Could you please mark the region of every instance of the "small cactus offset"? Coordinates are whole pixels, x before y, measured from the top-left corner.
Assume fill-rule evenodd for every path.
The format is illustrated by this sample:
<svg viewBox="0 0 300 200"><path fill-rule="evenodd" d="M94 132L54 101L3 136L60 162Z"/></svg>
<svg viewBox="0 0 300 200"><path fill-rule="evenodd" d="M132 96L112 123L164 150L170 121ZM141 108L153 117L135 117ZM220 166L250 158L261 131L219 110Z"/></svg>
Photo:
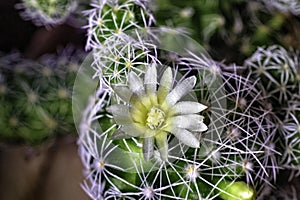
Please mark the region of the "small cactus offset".
<svg viewBox="0 0 300 200"><path fill-rule="evenodd" d="M22 0L22 3L18 4L17 3L17 8L21 10L21 16L26 20L32 20L37 26L44 25L48 26L51 25L57 25L62 23L66 21L67 17L76 9L77 4L77 0Z"/></svg>
<svg viewBox="0 0 300 200"><path fill-rule="evenodd" d="M147 7L148 1L132 0L123 0L119 1L109 0L99 1L101 0L95 0L91 5L92 9L85 11L85 13L88 17L89 22L87 26L88 30L87 48L96 50L100 49L102 42L114 36L119 36L119 40L123 37L126 31L138 29L145 29L154 23L154 19Z"/></svg>
<svg viewBox="0 0 300 200"><path fill-rule="evenodd" d="M71 99L72 95L72 89L79 66L79 59L71 61L64 57L46 57L38 61L34 61L23 59L17 54L13 54L8 56L4 56L1 61L0 75L1 73L0 88L1 114L0 118L1 140L14 143L39 144L47 139L66 133L75 133L75 128L73 120Z"/></svg>

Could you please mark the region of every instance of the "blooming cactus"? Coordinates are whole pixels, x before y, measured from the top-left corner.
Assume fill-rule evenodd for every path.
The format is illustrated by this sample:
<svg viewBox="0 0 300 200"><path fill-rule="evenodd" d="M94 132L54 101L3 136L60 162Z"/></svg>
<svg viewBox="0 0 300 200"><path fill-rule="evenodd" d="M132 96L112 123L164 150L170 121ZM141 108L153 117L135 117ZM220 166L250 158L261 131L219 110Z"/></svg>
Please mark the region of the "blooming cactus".
<svg viewBox="0 0 300 200"><path fill-rule="evenodd" d="M162 160L167 160L168 154L168 144L167 137L170 132L187 146L195 148L199 147L199 141L193 132L202 132L207 130L207 126L203 122L203 116L196 114L208 108L206 106L195 101L179 101L185 96L192 91L196 81L196 77L192 76L180 82L172 89L173 79L173 74L171 68L167 68L163 73L157 90L157 69L156 65L152 64L147 69L145 74L144 81L133 72L129 74L128 86L122 86L118 85L113 88L121 99L125 101L126 105L120 104L116 104L109 107L108 111L112 113L116 123L122 126L111 136L115 139L131 137L138 137L143 138L143 152L145 160L149 160L153 154L154 148L154 141L156 142Z"/></svg>

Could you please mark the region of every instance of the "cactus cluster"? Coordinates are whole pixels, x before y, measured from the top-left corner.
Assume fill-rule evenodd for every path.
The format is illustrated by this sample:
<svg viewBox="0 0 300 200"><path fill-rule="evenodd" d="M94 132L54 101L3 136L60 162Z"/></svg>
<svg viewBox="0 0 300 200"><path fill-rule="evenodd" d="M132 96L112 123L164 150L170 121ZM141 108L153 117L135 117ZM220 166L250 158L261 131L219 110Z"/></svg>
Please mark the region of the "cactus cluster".
<svg viewBox="0 0 300 200"><path fill-rule="evenodd" d="M255 199L254 187L260 188L263 183L269 182L267 176L275 169L266 165L273 155L277 153L270 144L265 144L266 137L270 137L265 132L271 130L275 125L264 117L260 108L253 107L253 105L264 107L263 100L250 80L239 75L235 72L223 72L223 66L213 62L207 62L203 58L190 55L190 57L179 57L176 63L168 64L173 67L174 73L189 78L185 79L179 78L169 82L178 82L183 96L177 96L173 91L166 97L171 99L184 97L185 101L193 104L191 100L201 101L203 108L207 107L207 111L204 111L203 123L208 125L208 131L204 128L200 130L192 129L199 122L193 122L194 118L188 119L188 112L198 112L196 108L190 110L186 107L181 108L181 113L187 113L182 117L177 114L175 122L167 121L164 127L164 131L168 131L168 126L175 123L178 131L182 126L193 132L185 131L175 132L175 137L170 134L165 135L166 141L160 139L160 134L156 135L156 143L146 141L151 138L144 135L140 138L140 129L133 127L135 118L133 114L140 116L139 112L146 112L143 108L139 111L139 107L153 101L153 97L145 97L137 104L131 106L132 118L126 114L127 110L124 104L127 100L134 101L136 95L145 88L131 80L137 75L129 74L129 87L132 92L120 85L113 85L109 89L103 82L96 96L92 97L89 105L84 113L83 120L81 124L80 153L86 168L85 174L87 178L84 184L84 188L93 199L111 198L126 199L144 198L149 199L199 199L203 198L210 199L218 198L227 199L239 198L244 199ZM147 92L149 87L147 73L153 66L146 65L145 84ZM195 80L195 87L190 87L187 80ZM181 102L174 105L180 109ZM154 156L149 157L149 148ZM166 75L158 73L158 78ZM190 96L185 94L192 89ZM264 155L266 151L272 152L268 155ZM117 102L119 106L115 106L113 102ZM186 115L187 121L182 121ZM123 128L117 125L125 124ZM211 70L212 63L215 71Z"/></svg>
<svg viewBox="0 0 300 200"><path fill-rule="evenodd" d="M258 48L256 52L250 58L245 61L246 73L251 75L250 76L254 79L258 80L258 85L264 96L268 99L270 111L277 117L273 118L277 125L275 134L277 138L275 145L282 156L277 159L280 168L294 170L299 170L300 162L299 163L300 125L299 105L300 87L299 80L300 74L299 53L293 50L287 50L280 46L275 45L265 48Z"/></svg>
<svg viewBox="0 0 300 200"><path fill-rule="evenodd" d="M67 57L63 56L49 56L42 58L38 61L34 61L23 58L17 53L2 56L0 63L0 111L0 124L1 140L11 143L23 143L33 145L37 145L46 140L62 134L71 134L76 132L73 120L71 99L72 95L72 90L79 66L79 58L71 60Z"/></svg>
<svg viewBox="0 0 300 200"><path fill-rule="evenodd" d="M90 55L78 73L80 59L69 60L68 56L42 58L37 61L27 60L16 54L1 57L0 62L0 139L6 142L36 144L64 133L74 133L76 124L79 131L78 147L84 168L83 190L93 199L218 199L222 200L284 199L298 199L294 185L278 185L283 173L289 173L289 181L300 174L300 58L298 50L299 44L299 21L300 6L298 0L259 0L255 1L237 0L188 0L91 0L89 8L83 0L24 0L17 6L22 17L31 20L37 25L51 26L61 24L72 18L73 11L85 9L81 15L88 23L83 27L87 32L86 50L90 51ZM206 51L213 55L212 59ZM84 107L84 111L77 111Z"/></svg>
<svg viewBox="0 0 300 200"><path fill-rule="evenodd" d="M299 173L300 139L300 107L299 54L295 51L290 51L278 45L265 48L260 47L241 65L218 62L211 58L198 43L186 35L186 28L195 27L196 17L200 17L203 21L201 31L205 31L205 40L214 40L214 31L226 37L232 35L221 30L229 30L221 19L237 23L243 24L242 15L234 20L215 15L217 24L207 22L198 14L207 15L197 9L212 8L207 13L220 8L225 9L224 13L232 15L230 7L234 3L251 7L250 11L261 12L254 6L263 6L262 2L230 1L206 1L176 2L171 13L158 14L169 7L168 1L160 1L152 8L150 2L137 0L119 1L108 0L93 2L91 10L85 11L89 18L87 48L92 49L92 61L89 67L93 70L91 79L96 80L96 89L89 98L79 126L79 153L83 163L85 179L81 186L92 199L212 199L235 200L272 199L276 193L276 182L279 178L282 169L289 169L292 177ZM274 28L283 26L282 13L266 19ZM253 33L249 42L256 39L265 36L262 28ZM172 29L158 24L171 17L168 25L185 27ZM257 15L249 15L252 21L258 20ZM153 28L157 18L158 27ZM233 41L240 42L237 36ZM250 55L252 49L244 55ZM244 35L244 29L239 32ZM294 191L292 197L297 195ZM234 13L238 16L242 13Z"/></svg>
<svg viewBox="0 0 300 200"><path fill-rule="evenodd" d="M192 0L187 2L178 0L157 0L153 9L155 16L158 25L165 25L183 29L199 42L207 48L211 54L216 56L218 60L222 60L226 56L227 61L241 63L255 51L257 46L279 44L285 47L291 46L295 47L299 46L297 34L298 22L297 16L290 14L294 12L284 12L281 10L287 10L298 9L299 14L299 2L292 0L262 0L258 1L236 0L223 1L221 0L214 0L210 1L204 0ZM281 9L274 9L274 5L278 5L282 3ZM224 57L218 57L219 53Z"/></svg>

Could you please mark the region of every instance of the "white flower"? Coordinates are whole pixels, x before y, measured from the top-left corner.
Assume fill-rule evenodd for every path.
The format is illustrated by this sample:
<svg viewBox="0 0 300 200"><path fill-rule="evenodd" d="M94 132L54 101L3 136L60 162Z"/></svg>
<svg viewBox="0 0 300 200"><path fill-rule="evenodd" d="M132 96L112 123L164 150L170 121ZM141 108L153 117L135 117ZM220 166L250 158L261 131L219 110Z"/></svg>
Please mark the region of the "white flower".
<svg viewBox="0 0 300 200"><path fill-rule="evenodd" d="M126 105L120 104L116 104L109 107L107 111L111 112L116 123L121 126L112 136L113 139L120 139L134 137L138 137L143 139L143 152L145 160L149 160L153 154L155 143L159 150L162 160L167 160L168 152L168 135L172 134L176 137L183 143L188 146L195 148L199 147L199 141L193 133L206 131L207 127L203 122L203 116L197 114L208 107L195 101L180 101L183 97L192 92L196 82L196 77L194 76L185 79L180 82L173 88L173 75L172 71L169 67L164 71L157 90L158 80L156 65L152 64L146 70L144 81L133 72L130 72L128 76L128 86L122 86L118 85L114 87L114 90L119 97L126 102Z"/></svg>

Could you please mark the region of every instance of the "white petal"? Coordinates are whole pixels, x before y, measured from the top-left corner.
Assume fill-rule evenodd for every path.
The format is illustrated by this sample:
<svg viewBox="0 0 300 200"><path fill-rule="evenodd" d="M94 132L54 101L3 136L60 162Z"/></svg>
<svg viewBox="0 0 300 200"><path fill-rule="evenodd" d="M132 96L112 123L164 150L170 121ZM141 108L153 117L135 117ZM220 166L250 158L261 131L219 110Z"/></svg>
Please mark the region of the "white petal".
<svg viewBox="0 0 300 200"><path fill-rule="evenodd" d="M156 66L155 64L151 64L147 69L145 74L144 83L146 87L146 91L148 94L152 94L156 92L157 82L157 71Z"/></svg>
<svg viewBox="0 0 300 200"><path fill-rule="evenodd" d="M196 128L192 130L195 131L199 132L203 132L207 130L208 130L208 129L207 125L202 122L198 123Z"/></svg>
<svg viewBox="0 0 300 200"><path fill-rule="evenodd" d="M196 83L196 78L197 77L194 76L190 77L177 84L175 88L167 95L166 100L165 100L168 105L172 106L176 103L183 97L190 92L191 92Z"/></svg>
<svg viewBox="0 0 300 200"><path fill-rule="evenodd" d="M116 123L120 125L123 125L128 124L133 122L129 111L129 107L125 105L119 104L116 105L108 106L107 111L113 114L113 118Z"/></svg>
<svg viewBox="0 0 300 200"><path fill-rule="evenodd" d="M127 105L119 104L116 104L112 105L106 108L107 111L113 114L126 113L128 112L129 108Z"/></svg>
<svg viewBox="0 0 300 200"><path fill-rule="evenodd" d="M194 148L198 148L200 145L200 143L198 139L190 132L184 129L179 128L172 130L172 134L176 137L182 142L186 145Z"/></svg>
<svg viewBox="0 0 300 200"><path fill-rule="evenodd" d="M130 124L124 125L121 127L121 131L125 132L127 134L133 137L139 137L143 136L145 131L147 131L143 127L136 123L132 123Z"/></svg>
<svg viewBox="0 0 300 200"><path fill-rule="evenodd" d="M153 95L148 95L142 94L144 95L139 95L134 93L131 98L130 100L130 104L141 111L144 112L149 109L152 105L151 96L155 96L155 94Z"/></svg>
<svg viewBox="0 0 300 200"><path fill-rule="evenodd" d="M148 138L144 138L143 143L143 151L144 159L147 161L149 161L152 156L153 156L154 148L154 138L152 137L146 137Z"/></svg>
<svg viewBox="0 0 300 200"><path fill-rule="evenodd" d="M114 140L125 139L133 137L129 135L124 132L120 129L116 130L111 136L111 139Z"/></svg>
<svg viewBox="0 0 300 200"><path fill-rule="evenodd" d="M168 156L168 148L167 133L163 131L163 132L158 133L155 137L157 146L158 146L161 158L164 161L166 161Z"/></svg>
<svg viewBox="0 0 300 200"><path fill-rule="evenodd" d="M176 116L169 119L169 120L172 125L172 129L180 128L187 129L193 131L205 131L207 130L207 126L203 123L203 116L194 114L190 114L192 115L186 115Z"/></svg>
<svg viewBox="0 0 300 200"><path fill-rule="evenodd" d="M132 72L129 73L129 78L128 83L129 81L129 86L130 90L140 96L143 96L145 92L144 89L143 83L141 78L136 75L136 73Z"/></svg>
<svg viewBox="0 0 300 200"><path fill-rule="evenodd" d="M120 98L127 103L129 103L131 97L133 93L127 86L114 86L114 88L113 89Z"/></svg>
<svg viewBox="0 0 300 200"><path fill-rule="evenodd" d="M198 113L208 108L204 105L200 103L191 101L184 101L182 102L178 102L177 105L176 103L172 109L173 110L172 114L174 115L183 114L191 114Z"/></svg>
<svg viewBox="0 0 300 200"><path fill-rule="evenodd" d="M172 71L170 67L168 67L164 72L160 81L160 84L158 89L158 93L157 94L159 103L165 102L164 101L167 95L170 91L172 87L173 80L173 76Z"/></svg>

